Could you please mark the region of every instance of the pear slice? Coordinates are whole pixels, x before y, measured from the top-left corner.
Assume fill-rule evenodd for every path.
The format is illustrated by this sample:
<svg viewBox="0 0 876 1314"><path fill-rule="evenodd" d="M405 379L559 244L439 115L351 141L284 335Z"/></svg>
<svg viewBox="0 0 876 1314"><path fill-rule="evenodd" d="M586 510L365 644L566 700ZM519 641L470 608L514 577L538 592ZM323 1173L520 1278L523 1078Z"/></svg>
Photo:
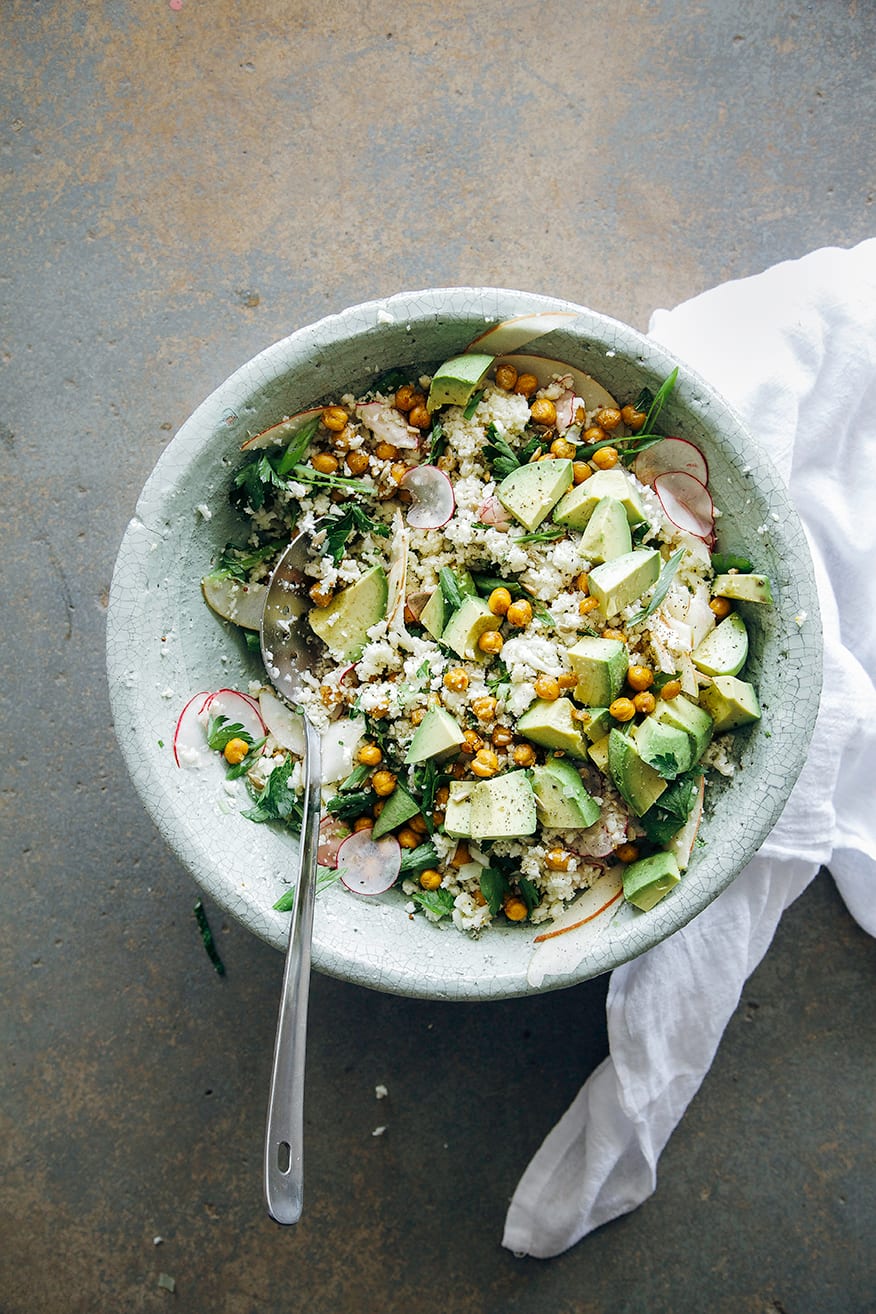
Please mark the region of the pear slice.
<svg viewBox="0 0 876 1314"><path fill-rule="evenodd" d="M259 583L244 583L221 572L214 572L202 578L201 585L204 599L213 611L221 617L247 630L259 631L267 586Z"/></svg>

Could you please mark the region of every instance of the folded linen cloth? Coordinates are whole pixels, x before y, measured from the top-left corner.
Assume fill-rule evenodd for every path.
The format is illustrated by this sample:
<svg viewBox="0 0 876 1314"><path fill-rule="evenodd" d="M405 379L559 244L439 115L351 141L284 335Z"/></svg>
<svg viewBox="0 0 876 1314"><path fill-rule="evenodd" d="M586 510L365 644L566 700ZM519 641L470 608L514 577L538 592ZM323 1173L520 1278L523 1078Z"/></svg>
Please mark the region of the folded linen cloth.
<svg viewBox="0 0 876 1314"><path fill-rule="evenodd" d="M729 400L772 455L804 524L814 560L824 632L824 688L807 762L776 827L737 879L700 916L655 948L612 973L606 998L610 1056L596 1069L528 1166L509 1206L502 1244L520 1255L555 1257L602 1223L634 1209L655 1190L657 1159L706 1074L747 979L767 950L783 912L827 864L850 912L869 933L876 936L876 812L872 782L876 777L876 591L873 585L876 529L876 239L849 250L825 248L747 279L726 283L669 311L655 311L648 332L706 378Z"/></svg>

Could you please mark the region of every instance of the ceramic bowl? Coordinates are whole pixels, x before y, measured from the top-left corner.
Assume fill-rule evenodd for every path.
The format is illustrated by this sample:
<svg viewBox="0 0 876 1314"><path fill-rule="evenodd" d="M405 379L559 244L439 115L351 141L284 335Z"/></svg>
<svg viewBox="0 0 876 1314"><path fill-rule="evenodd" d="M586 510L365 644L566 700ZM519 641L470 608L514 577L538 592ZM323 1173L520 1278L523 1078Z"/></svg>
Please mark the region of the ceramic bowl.
<svg viewBox="0 0 876 1314"><path fill-rule="evenodd" d="M702 379L640 333L610 318L550 297L494 288L452 288L412 292L353 307L296 331L242 366L197 408L168 446L147 482L120 547L108 613L108 669L115 728L133 781L160 832L206 893L228 913L275 947L284 948L289 917L271 907L294 876L295 841L272 826L251 824L226 805L220 775L175 767L171 745L177 715L190 694L223 686L243 688L261 672L259 659L203 604L199 584L219 549L243 529L227 495L242 441L286 415L366 386L392 365L435 364L461 351L490 324L528 312L571 309L577 317L527 348L528 352L570 363L595 376L616 396L635 397L644 384L655 389L678 363L680 376L660 427L695 442L708 457L711 489L719 509L719 548L757 543L757 568L772 578L775 607L749 610L751 649L747 671L759 690L765 717L755 729L736 732L741 765L732 779L714 778L693 864L671 894L645 914L628 908L577 950L572 934L559 962L532 970L534 930L523 925L493 926L477 940L408 915L401 893L361 898L336 885L319 894L312 959L317 970L372 988L408 996L468 1000L506 997L563 987L609 970L657 944L702 911L736 876L774 825L803 763L819 700L821 655L816 592L804 533L776 470L732 410ZM793 618L803 610L810 618L803 628Z"/></svg>

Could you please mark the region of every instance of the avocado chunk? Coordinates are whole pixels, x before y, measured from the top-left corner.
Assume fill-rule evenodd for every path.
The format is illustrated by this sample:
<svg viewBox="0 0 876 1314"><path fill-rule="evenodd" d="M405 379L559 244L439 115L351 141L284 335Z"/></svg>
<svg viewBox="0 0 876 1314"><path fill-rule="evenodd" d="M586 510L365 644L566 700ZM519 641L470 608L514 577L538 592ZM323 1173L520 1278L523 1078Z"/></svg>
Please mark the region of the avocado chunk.
<svg viewBox="0 0 876 1314"><path fill-rule="evenodd" d="M630 552L632 548L631 532L625 507L618 499L604 496L597 504L582 535L579 546L581 552L594 563L603 563Z"/></svg>
<svg viewBox="0 0 876 1314"><path fill-rule="evenodd" d="M586 828L596 823L600 815L600 807L596 800L588 793L576 768L569 760L550 757L544 765L536 765L531 770L532 784L536 799L537 815L542 826L560 829Z"/></svg>
<svg viewBox="0 0 876 1314"><path fill-rule="evenodd" d="M427 400L427 410L432 412L444 405L466 406L483 380L494 360L493 356L480 353L470 353L452 358L441 365L432 378Z"/></svg>
<svg viewBox="0 0 876 1314"><path fill-rule="evenodd" d="M607 707L617 697L627 675L629 658L626 646L621 640L584 636L568 652L569 660L578 679L575 695L576 700L591 708Z"/></svg>
<svg viewBox="0 0 876 1314"><path fill-rule="evenodd" d="M470 797L470 814L471 838L489 840L520 837L533 834L537 825L536 799L527 771L516 770L474 783Z"/></svg>
<svg viewBox="0 0 876 1314"><path fill-rule="evenodd" d="M626 865L623 877L623 889L626 900L645 912L655 906L680 880L680 873L675 856L666 850Z"/></svg>
<svg viewBox="0 0 876 1314"><path fill-rule="evenodd" d="M579 718L582 730L587 739L593 742L607 735L613 724L613 720L609 711L608 707L597 707L591 706L580 709Z"/></svg>
<svg viewBox="0 0 876 1314"><path fill-rule="evenodd" d="M411 765L433 758L440 758L454 751L464 740L464 734L456 720L442 708L433 708L428 710L415 731L405 758L406 764Z"/></svg>
<svg viewBox="0 0 876 1314"><path fill-rule="evenodd" d="M643 816L666 789L667 783L658 772L641 758L632 739L615 728L609 732L608 759L609 775L624 800L637 816Z"/></svg>
<svg viewBox="0 0 876 1314"><path fill-rule="evenodd" d="M682 695L667 701L659 698L652 716L658 721L686 732L692 740L693 762L698 761L711 739L714 729L712 719L708 712Z"/></svg>
<svg viewBox="0 0 876 1314"><path fill-rule="evenodd" d="M570 490L557 505L553 518L555 522L576 530L585 529L600 500L609 497L623 503L630 526L646 521L647 515L639 495L625 472L617 467L609 470L597 470L589 479Z"/></svg>
<svg viewBox="0 0 876 1314"><path fill-rule="evenodd" d="M432 637L439 641L442 637L446 620L446 608L443 593L440 587L436 587L420 614L420 622Z"/></svg>
<svg viewBox="0 0 876 1314"><path fill-rule="evenodd" d="M466 660L486 660L487 656L478 646L478 641L482 634L489 630L499 630L502 623L502 617L493 614L485 600L479 597L466 596L463 600L462 604L450 617L445 626L440 641Z"/></svg>
<svg viewBox="0 0 876 1314"><path fill-rule="evenodd" d="M610 731L601 738L593 742L588 749L588 755L590 759L600 772L605 775L609 775L609 767L608 763L609 751Z"/></svg>
<svg viewBox="0 0 876 1314"><path fill-rule="evenodd" d="M555 700L537 699L517 721L517 732L532 742L544 747L567 752L576 757L587 758L587 746L582 736L579 722L575 719L573 703L567 698L561 697Z"/></svg>
<svg viewBox="0 0 876 1314"><path fill-rule="evenodd" d="M596 567L589 574L590 595L597 598L603 615L607 618L615 615L636 600L657 581L660 573L661 561L660 553L654 549L636 549Z"/></svg>
<svg viewBox="0 0 876 1314"><path fill-rule="evenodd" d="M413 798L398 782L391 794L386 798L382 809L372 828L372 839L377 839L393 830L420 812L419 804Z"/></svg>
<svg viewBox="0 0 876 1314"><path fill-rule="evenodd" d="M748 633L742 617L736 612L732 612L713 629L691 653L691 660L698 670L709 676L735 676L742 668L748 655Z"/></svg>
<svg viewBox="0 0 876 1314"><path fill-rule="evenodd" d="M529 531L535 530L571 486L573 481L571 460L563 458L532 462L518 467L503 479L496 489L496 496L505 508Z"/></svg>
<svg viewBox="0 0 876 1314"><path fill-rule="evenodd" d="M649 715L632 732L636 748L642 759L656 770L666 779L672 779L691 768L694 760L694 740L685 730Z"/></svg>
<svg viewBox="0 0 876 1314"><path fill-rule="evenodd" d="M368 641L367 631L385 618L388 590L387 576L381 565L372 567L358 580L335 595L326 607L315 607L308 610L307 617L312 630L325 645L336 660L343 662L357 661Z"/></svg>
<svg viewBox="0 0 876 1314"><path fill-rule="evenodd" d="M756 691L753 685L734 676L715 676L711 685L700 693L700 702L712 719L714 732L722 733L760 720L761 713Z"/></svg>
<svg viewBox="0 0 876 1314"><path fill-rule="evenodd" d="M772 604L773 600L770 582L766 576L754 574L728 574L718 574L712 582L711 589L712 596L719 596L732 600L737 600L760 604Z"/></svg>
<svg viewBox="0 0 876 1314"><path fill-rule="evenodd" d="M476 782L452 780L448 785L449 795L445 810L444 830L447 835L458 838L471 838L471 794Z"/></svg>

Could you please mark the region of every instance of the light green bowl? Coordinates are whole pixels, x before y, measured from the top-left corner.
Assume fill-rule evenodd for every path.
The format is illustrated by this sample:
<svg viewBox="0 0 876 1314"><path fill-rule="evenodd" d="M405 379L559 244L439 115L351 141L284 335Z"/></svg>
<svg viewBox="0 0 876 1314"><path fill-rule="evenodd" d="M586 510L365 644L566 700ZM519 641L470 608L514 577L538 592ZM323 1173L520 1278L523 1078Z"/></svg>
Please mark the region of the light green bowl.
<svg viewBox="0 0 876 1314"><path fill-rule="evenodd" d="M201 600L200 580L225 542L242 537L243 523L231 509L227 495L242 441L285 416L343 393L361 391L380 373L396 365L436 363L463 350L485 327L518 314L571 309L578 317L526 350L569 363L597 377L615 396L634 397L645 384L655 389L678 363L679 381L661 420L664 429L694 441L708 457L711 489L722 514L718 522L719 547L757 544L757 566L772 579L776 606L750 610L751 651L748 669L759 690L765 716L759 726L736 733L742 765L732 778L712 783L695 858L676 890L646 914L627 909L582 951L581 961L534 985L528 977L535 931L525 926L495 926L477 940L407 915L401 893L363 899L335 884L317 898L313 954L316 969L363 985L402 995L465 1000L499 998L563 987L610 970L655 945L703 910L739 873L776 821L805 759L821 690L821 642L814 575L802 527L775 468L730 408L708 385L661 347L617 321L554 298L501 289L455 288L406 293L351 308L291 334L244 365L202 403L169 445L146 484L119 550L108 613L108 671L115 727L132 779L160 832L206 893L231 915L278 949L285 947L289 916L271 908L295 874L295 841L279 829L247 822L224 805L221 773L176 768L171 747L177 713L195 691L240 687L261 674L259 662ZM810 618L802 629L793 618L804 610Z"/></svg>

